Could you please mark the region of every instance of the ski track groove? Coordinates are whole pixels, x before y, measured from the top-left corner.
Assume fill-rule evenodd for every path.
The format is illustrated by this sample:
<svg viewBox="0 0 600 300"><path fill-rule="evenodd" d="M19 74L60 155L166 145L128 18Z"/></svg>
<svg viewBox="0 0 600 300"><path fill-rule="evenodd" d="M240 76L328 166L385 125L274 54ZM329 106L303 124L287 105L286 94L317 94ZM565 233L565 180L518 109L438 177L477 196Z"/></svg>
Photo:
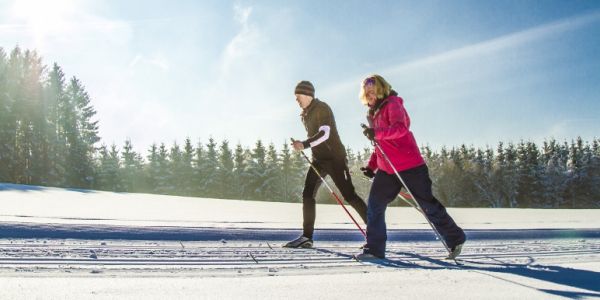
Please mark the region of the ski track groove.
<svg viewBox="0 0 600 300"><path fill-rule="evenodd" d="M424 242L392 242L388 244L387 260L383 263L357 262L351 256L359 252L360 242L318 242L314 249L295 249L281 248L281 243L271 241L267 242L222 241L218 242L186 242L184 248L179 241L154 241L94 240L18 239L0 239L0 274L29 274L36 276L55 272L85 274L90 272L95 275L134 272L180 274L192 274L202 276L235 276L253 274L273 276L277 275L301 273L360 272L386 271L412 268L435 269L461 269L454 262L443 259L447 254L438 241ZM600 261L600 239L557 239L553 240L505 241L474 241L468 243L459 259L463 264L470 265L484 264L491 268L520 264L556 264Z"/></svg>

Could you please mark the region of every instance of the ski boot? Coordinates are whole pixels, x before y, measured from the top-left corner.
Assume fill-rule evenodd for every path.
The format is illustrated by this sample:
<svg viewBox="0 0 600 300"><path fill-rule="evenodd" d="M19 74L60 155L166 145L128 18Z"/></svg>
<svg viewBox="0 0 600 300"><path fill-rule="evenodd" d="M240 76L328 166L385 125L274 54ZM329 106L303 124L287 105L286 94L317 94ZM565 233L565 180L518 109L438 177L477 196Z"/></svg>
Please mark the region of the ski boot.
<svg viewBox="0 0 600 300"><path fill-rule="evenodd" d="M289 242L282 247L286 248L312 248L313 244L313 240L304 236L301 236L296 239L292 241Z"/></svg>

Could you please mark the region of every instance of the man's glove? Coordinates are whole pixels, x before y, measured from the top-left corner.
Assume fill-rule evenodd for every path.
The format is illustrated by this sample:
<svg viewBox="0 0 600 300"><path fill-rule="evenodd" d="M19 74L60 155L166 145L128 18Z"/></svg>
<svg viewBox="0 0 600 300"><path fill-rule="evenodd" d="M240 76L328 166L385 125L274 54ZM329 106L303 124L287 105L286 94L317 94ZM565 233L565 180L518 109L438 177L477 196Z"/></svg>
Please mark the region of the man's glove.
<svg viewBox="0 0 600 300"><path fill-rule="evenodd" d="M375 133L373 128L364 127L363 134L371 141L373 141L375 137Z"/></svg>
<svg viewBox="0 0 600 300"><path fill-rule="evenodd" d="M304 146L302 142L297 140L291 139L292 141L291 145L294 150L299 151L304 150Z"/></svg>
<svg viewBox="0 0 600 300"><path fill-rule="evenodd" d="M373 178L375 175L374 171L367 167L361 167L360 169L366 177L371 178Z"/></svg>

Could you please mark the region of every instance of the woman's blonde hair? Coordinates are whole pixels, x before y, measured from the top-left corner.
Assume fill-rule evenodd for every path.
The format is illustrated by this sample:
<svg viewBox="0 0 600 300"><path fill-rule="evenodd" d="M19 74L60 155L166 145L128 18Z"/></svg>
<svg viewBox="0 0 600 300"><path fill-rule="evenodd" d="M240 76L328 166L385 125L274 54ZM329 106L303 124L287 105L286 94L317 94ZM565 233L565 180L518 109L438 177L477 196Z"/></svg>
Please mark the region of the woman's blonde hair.
<svg viewBox="0 0 600 300"><path fill-rule="evenodd" d="M391 92L392 88L390 84L381 76L376 74L374 74L362 80L360 90L359 97L361 101L364 105L368 105L368 100L366 96L364 87L366 82L370 79L374 80L375 84L375 90L377 99L383 99L389 96Z"/></svg>

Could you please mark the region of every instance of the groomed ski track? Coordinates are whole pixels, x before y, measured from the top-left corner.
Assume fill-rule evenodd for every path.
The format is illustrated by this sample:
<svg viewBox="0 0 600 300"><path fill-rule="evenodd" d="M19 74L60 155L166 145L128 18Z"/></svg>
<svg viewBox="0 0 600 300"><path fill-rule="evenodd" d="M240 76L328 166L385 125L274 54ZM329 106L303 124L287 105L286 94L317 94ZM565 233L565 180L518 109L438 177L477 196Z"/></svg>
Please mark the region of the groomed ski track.
<svg viewBox="0 0 600 300"><path fill-rule="evenodd" d="M301 233L297 226L301 206L297 204L208 199L23 187L0 183L0 299L308 299L593 299L600 298L600 231L598 210L534 210L454 209L453 214L465 228L469 239L457 264L443 259L448 253L416 212L409 209L390 208L387 259L373 262L358 262L351 258L365 241L337 206L320 205L314 249L287 249L280 246Z"/></svg>

